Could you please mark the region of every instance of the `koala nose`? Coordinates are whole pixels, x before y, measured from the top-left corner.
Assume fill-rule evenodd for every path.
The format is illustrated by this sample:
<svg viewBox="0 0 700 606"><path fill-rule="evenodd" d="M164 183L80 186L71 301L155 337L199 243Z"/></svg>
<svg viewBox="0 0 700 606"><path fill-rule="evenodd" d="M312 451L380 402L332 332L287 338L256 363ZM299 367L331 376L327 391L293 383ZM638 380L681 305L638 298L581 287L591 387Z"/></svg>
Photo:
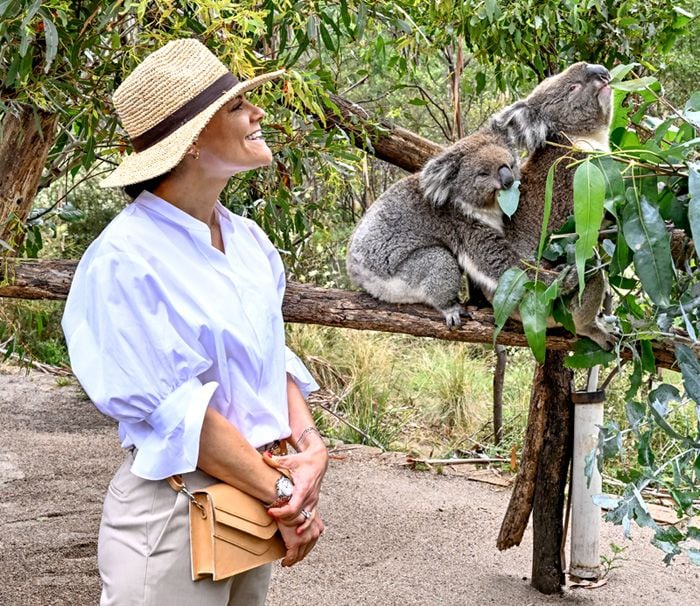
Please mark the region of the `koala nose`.
<svg viewBox="0 0 700 606"><path fill-rule="evenodd" d="M510 168L506 166L500 167L498 172L499 176L503 189L507 189L510 188L514 181L514 177L513 173Z"/></svg>
<svg viewBox="0 0 700 606"><path fill-rule="evenodd" d="M604 82L610 82L611 78L610 72L602 65L594 64L588 64L586 68L587 73L592 77L598 78Z"/></svg>

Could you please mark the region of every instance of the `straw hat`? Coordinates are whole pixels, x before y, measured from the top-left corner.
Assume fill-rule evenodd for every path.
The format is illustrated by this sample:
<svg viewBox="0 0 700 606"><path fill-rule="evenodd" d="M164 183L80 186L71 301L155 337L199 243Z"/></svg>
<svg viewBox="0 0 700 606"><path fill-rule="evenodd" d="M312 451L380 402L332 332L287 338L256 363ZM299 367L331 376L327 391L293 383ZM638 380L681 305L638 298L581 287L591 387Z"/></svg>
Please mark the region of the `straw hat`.
<svg viewBox="0 0 700 606"><path fill-rule="evenodd" d="M142 182L166 173L179 163L192 143L216 112L231 99L283 74L284 70L263 74L246 81L239 81L213 53L196 39L182 39L170 42L144 59L114 92L113 101L123 126L129 135L134 151L101 183L101 187L116 187Z"/></svg>

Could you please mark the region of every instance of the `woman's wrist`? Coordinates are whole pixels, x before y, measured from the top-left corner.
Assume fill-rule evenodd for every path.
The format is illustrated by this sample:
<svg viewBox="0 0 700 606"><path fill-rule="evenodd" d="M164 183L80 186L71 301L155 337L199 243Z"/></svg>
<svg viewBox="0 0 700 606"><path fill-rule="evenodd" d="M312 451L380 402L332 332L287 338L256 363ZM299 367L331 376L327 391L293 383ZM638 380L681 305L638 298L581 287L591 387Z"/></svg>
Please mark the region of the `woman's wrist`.
<svg viewBox="0 0 700 606"><path fill-rule="evenodd" d="M321 434L315 425L310 425L301 431L294 441L295 449L299 452L304 452L315 449L325 448L325 443Z"/></svg>

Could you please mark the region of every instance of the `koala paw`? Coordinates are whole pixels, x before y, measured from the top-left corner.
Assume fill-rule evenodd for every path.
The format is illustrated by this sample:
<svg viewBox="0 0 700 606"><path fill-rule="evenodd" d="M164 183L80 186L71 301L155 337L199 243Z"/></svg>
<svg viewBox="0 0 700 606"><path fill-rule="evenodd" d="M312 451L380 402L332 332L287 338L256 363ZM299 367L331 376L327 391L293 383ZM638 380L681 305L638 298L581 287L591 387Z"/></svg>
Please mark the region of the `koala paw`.
<svg viewBox="0 0 700 606"><path fill-rule="evenodd" d="M578 273L574 265L565 265L563 266L558 266L555 268L559 273L558 279L560 283L561 290L561 294L565 296L570 294L578 288Z"/></svg>
<svg viewBox="0 0 700 606"><path fill-rule="evenodd" d="M464 310L461 305L455 305L455 306L445 309L440 310L443 314L445 318L448 328L452 328L461 326L461 315L469 315Z"/></svg>
<svg viewBox="0 0 700 606"><path fill-rule="evenodd" d="M594 324L577 331L579 335L587 337L593 341L600 347L606 351L611 351L616 345L619 339L619 330L615 327L604 323L597 319Z"/></svg>

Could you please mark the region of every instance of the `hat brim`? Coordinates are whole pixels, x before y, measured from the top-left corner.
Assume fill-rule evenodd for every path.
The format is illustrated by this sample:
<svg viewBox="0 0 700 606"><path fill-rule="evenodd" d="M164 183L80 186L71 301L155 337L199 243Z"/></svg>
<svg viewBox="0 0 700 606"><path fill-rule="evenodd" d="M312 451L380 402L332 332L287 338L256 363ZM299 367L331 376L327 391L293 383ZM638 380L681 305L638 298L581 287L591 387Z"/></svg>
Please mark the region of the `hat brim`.
<svg viewBox="0 0 700 606"><path fill-rule="evenodd" d="M179 164L192 143L220 108L232 99L267 82L280 77L285 74L285 70L278 70L270 73L260 75L239 83L190 120L168 136L152 146L140 152L135 152L125 157L119 166L100 183L100 188L121 187L150 180L166 173Z"/></svg>

